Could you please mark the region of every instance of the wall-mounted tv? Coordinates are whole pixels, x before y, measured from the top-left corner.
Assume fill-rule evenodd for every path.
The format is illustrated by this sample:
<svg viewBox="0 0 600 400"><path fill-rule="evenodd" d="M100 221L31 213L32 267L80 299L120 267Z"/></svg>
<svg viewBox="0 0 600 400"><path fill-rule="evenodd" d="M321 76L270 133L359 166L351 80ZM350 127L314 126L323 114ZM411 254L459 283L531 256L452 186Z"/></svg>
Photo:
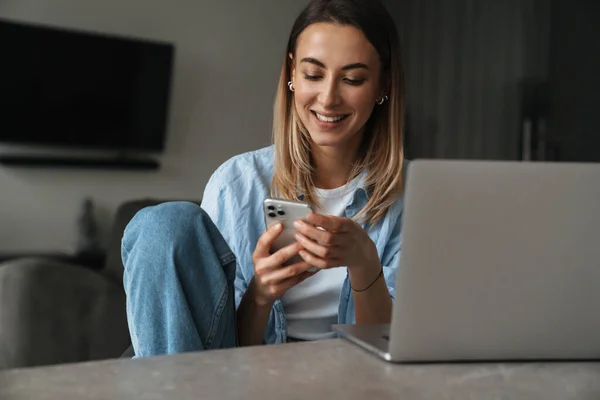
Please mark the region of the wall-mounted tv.
<svg viewBox="0 0 600 400"><path fill-rule="evenodd" d="M0 19L0 144L23 144L91 149L111 149L162 152L166 137L174 47L172 44L9 21Z"/></svg>

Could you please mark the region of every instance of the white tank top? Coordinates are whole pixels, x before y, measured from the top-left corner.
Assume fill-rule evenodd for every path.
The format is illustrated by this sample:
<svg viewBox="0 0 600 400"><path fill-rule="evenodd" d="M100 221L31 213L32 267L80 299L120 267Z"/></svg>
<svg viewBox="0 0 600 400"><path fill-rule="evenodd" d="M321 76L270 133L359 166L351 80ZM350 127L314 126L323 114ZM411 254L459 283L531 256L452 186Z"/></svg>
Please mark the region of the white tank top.
<svg viewBox="0 0 600 400"><path fill-rule="evenodd" d="M282 298L282 302L286 316L288 337L300 340L315 340L331 338L335 336L331 329L331 325L336 324L338 320L338 311L342 284L347 274L347 267L340 267L321 271L287 291ZM314 211L324 215L345 216L345 209L352 199L358 183L357 178L347 185L334 189L315 189L315 194L321 204L321 208Z"/></svg>

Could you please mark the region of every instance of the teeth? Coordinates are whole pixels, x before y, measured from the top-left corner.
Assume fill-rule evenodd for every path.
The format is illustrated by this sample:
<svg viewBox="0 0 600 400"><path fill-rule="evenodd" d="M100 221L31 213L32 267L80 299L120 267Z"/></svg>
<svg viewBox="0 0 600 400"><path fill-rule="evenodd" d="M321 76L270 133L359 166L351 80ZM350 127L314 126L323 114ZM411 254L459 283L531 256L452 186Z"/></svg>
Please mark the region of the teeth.
<svg viewBox="0 0 600 400"><path fill-rule="evenodd" d="M331 123L341 121L346 116L331 117L327 117L319 114L315 112L315 114L320 121L325 122L329 122Z"/></svg>

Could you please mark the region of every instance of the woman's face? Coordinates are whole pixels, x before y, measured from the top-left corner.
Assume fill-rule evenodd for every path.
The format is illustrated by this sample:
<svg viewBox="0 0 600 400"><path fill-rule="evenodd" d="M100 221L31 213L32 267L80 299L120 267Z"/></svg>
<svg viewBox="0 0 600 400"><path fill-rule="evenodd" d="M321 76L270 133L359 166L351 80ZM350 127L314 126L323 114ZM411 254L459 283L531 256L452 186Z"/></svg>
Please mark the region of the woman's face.
<svg viewBox="0 0 600 400"><path fill-rule="evenodd" d="M332 146L342 148L358 149L363 133L363 128L370 116L377 100L383 94L380 80L381 68L377 51L360 30L352 26L344 26L328 23L317 23L309 26L299 36L292 66L292 77L295 106L299 117L317 146Z"/></svg>

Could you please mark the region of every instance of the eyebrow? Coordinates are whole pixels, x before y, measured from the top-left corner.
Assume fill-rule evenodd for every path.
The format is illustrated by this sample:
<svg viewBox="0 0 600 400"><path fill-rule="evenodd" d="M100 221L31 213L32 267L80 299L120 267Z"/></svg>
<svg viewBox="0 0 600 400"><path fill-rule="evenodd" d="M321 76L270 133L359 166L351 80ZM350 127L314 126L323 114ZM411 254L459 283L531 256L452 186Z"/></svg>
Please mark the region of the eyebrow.
<svg viewBox="0 0 600 400"><path fill-rule="evenodd" d="M369 69L367 65L362 63L353 63L342 67L342 70L347 71L347 70L358 69L364 69L368 70ZM300 61L303 62L310 63L322 68L326 68L325 64L324 64L320 61L314 58L309 57L305 58L304 58Z"/></svg>

